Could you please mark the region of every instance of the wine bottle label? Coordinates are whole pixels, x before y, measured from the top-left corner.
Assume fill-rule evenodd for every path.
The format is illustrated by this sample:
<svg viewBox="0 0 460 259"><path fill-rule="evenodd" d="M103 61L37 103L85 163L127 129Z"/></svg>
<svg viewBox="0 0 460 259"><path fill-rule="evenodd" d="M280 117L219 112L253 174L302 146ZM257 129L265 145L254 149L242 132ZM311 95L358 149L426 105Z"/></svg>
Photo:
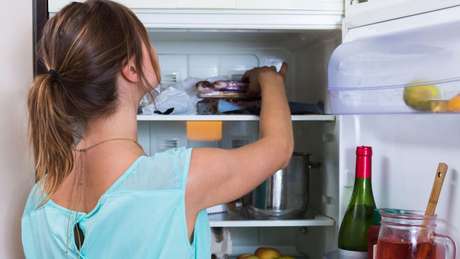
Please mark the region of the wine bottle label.
<svg viewBox="0 0 460 259"><path fill-rule="evenodd" d="M368 253L366 252L353 251L341 249L338 249L339 253L339 259L367 259L368 257Z"/></svg>

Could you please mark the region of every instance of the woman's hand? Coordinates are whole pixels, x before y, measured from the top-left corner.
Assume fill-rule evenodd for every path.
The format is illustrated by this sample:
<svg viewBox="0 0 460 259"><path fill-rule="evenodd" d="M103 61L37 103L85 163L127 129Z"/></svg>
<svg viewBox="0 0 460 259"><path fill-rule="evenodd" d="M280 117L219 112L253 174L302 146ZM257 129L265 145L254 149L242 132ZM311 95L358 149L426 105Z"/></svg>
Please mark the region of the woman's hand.
<svg viewBox="0 0 460 259"><path fill-rule="evenodd" d="M274 85L270 83L277 82L276 86L284 81L286 77L287 67L288 69L287 63L283 62L283 63L279 72L276 72L276 67L274 66L269 67L267 66L261 67L257 67L247 71L242 77L241 81L249 83L249 87L248 94L252 96L259 96L264 87L268 85Z"/></svg>

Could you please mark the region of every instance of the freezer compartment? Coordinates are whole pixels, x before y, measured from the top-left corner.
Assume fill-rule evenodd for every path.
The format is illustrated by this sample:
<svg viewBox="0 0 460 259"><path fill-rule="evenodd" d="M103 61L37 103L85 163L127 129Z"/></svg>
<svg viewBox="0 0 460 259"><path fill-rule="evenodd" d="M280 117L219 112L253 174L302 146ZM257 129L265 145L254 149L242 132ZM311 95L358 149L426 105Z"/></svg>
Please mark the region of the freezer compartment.
<svg viewBox="0 0 460 259"><path fill-rule="evenodd" d="M221 30L206 31L186 30L151 30L149 33L152 44L156 47L160 62L162 79L161 90L165 95L157 98L155 105L162 113L171 107L176 108L171 115L188 115L197 114L197 93L192 91L196 82L207 79L211 82L217 80L239 80L246 70L259 66L274 66L279 69L283 61L287 62L289 66L286 81L287 94L290 101L313 105L325 103L327 92L327 64L333 49L340 43L340 30L301 30L297 31L273 30L233 30L229 31ZM185 100L177 102L173 100L177 96L183 96ZM322 114L326 113L323 108L316 112ZM185 92L189 97L177 92L176 90ZM248 114L255 114L250 110ZM227 109L230 104L226 104Z"/></svg>
<svg viewBox="0 0 460 259"><path fill-rule="evenodd" d="M458 70L460 63L460 36L451 32L460 28L460 22L454 22L418 29L386 34L380 36L364 38L342 44L334 51L329 66L329 95L332 111L336 114L388 113L435 112L460 112L460 85L460 74Z"/></svg>

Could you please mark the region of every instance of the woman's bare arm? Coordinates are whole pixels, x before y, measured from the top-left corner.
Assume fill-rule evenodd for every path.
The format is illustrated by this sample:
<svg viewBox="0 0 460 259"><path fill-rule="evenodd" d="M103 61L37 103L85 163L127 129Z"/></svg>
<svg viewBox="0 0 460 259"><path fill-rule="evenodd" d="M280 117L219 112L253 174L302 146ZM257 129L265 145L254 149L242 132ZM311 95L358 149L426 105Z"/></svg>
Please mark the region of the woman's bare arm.
<svg viewBox="0 0 460 259"><path fill-rule="evenodd" d="M193 150L186 192L187 215L194 215L200 210L215 205L235 200L253 189L279 169L285 167L289 161L293 150L293 136L290 112L285 92L284 77L288 66L284 63L279 73L268 67L257 68L247 72L244 77L250 82L250 90L257 93L260 87L261 100L260 129L260 140L237 149L199 148Z"/></svg>

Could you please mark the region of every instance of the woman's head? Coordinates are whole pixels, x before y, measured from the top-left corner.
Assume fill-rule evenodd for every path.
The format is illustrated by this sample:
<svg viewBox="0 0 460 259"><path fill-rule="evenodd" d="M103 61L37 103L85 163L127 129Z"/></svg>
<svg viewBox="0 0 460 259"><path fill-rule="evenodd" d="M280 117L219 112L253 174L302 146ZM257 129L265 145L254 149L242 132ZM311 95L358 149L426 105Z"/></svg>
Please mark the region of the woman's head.
<svg viewBox="0 0 460 259"><path fill-rule="evenodd" d="M80 131L89 120L109 116L120 107L125 95L134 96L139 99L144 94L158 84L160 78L157 57L149 42L148 35L142 24L130 10L119 4L104 0L91 0L81 3L73 2L65 7L47 22L38 46L38 57L49 73L36 76L28 97L29 121L29 130L35 158L36 174L38 181L46 175L45 188L48 194L53 193L65 177L70 173L74 164L73 147L79 138Z"/></svg>

